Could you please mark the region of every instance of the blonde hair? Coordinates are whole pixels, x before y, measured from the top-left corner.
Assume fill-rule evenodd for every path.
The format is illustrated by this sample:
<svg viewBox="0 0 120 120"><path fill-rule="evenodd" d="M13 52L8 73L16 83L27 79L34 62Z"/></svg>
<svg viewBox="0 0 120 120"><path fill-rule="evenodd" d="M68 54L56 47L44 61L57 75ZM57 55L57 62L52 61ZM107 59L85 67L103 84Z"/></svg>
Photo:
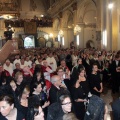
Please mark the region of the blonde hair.
<svg viewBox="0 0 120 120"><path fill-rule="evenodd" d="M23 75L23 73L21 72L17 72L15 75L15 80L17 80L19 75Z"/></svg>
<svg viewBox="0 0 120 120"><path fill-rule="evenodd" d="M30 94L30 90L29 86L28 87L27 84L23 90L22 94L25 94L29 92Z"/></svg>
<svg viewBox="0 0 120 120"><path fill-rule="evenodd" d="M75 115L74 113L68 113L63 116L63 120L78 120Z"/></svg>
<svg viewBox="0 0 120 120"><path fill-rule="evenodd" d="M13 79L10 83L10 85L11 87L15 85L16 85Z"/></svg>

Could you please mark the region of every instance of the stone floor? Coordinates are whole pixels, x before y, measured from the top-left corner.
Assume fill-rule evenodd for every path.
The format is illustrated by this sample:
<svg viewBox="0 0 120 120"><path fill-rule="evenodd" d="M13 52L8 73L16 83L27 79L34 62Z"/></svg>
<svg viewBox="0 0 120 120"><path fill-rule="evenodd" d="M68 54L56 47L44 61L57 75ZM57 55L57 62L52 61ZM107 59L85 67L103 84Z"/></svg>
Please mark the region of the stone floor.
<svg viewBox="0 0 120 120"><path fill-rule="evenodd" d="M119 97L120 97L120 93L117 93L113 94L111 90L112 89L106 88L104 88L104 92L101 94L101 98L103 98L108 108L108 110L107 119L105 120L113 120L112 114L112 110L111 105L113 101Z"/></svg>

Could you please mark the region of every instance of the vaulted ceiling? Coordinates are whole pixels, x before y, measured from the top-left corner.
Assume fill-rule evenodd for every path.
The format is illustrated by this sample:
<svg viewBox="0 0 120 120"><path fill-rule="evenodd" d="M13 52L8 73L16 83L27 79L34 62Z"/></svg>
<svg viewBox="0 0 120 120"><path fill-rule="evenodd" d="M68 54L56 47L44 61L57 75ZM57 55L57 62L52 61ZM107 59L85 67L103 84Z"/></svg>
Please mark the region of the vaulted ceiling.
<svg viewBox="0 0 120 120"><path fill-rule="evenodd" d="M47 10L49 8L50 4L50 0L41 0L43 4L45 9Z"/></svg>

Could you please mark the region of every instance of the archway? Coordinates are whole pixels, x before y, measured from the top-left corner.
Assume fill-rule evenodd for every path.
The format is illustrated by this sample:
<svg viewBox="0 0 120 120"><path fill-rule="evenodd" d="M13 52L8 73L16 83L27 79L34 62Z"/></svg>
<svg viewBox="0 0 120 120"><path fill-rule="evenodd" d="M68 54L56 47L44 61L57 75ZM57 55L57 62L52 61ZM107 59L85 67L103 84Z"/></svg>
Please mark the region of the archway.
<svg viewBox="0 0 120 120"><path fill-rule="evenodd" d="M95 47L94 42L92 40L88 40L86 43L86 48L91 48Z"/></svg>

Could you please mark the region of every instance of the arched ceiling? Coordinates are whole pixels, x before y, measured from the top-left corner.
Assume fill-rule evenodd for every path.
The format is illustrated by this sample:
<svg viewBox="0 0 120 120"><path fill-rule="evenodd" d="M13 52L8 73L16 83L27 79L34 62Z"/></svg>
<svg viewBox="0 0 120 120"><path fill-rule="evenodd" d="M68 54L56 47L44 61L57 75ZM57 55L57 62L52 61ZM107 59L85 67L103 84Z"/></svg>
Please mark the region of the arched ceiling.
<svg viewBox="0 0 120 120"><path fill-rule="evenodd" d="M43 4L45 9L47 10L49 8L50 4L50 0L41 0Z"/></svg>

